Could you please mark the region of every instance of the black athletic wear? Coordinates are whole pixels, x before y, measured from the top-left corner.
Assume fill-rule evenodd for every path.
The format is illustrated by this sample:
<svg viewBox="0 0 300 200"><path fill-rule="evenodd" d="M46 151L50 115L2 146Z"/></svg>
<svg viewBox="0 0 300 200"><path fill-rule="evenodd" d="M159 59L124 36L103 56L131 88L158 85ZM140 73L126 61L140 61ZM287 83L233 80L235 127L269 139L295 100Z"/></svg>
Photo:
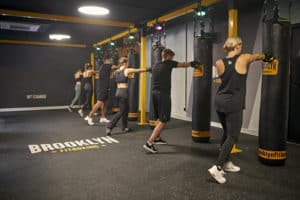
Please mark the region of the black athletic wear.
<svg viewBox="0 0 300 200"><path fill-rule="evenodd" d="M177 67L178 63L177 61L168 60L160 62L153 66L152 71L152 101L154 112L155 118L159 119L159 121L164 122L166 122L170 120L171 108L171 99L170 95L171 91L171 79L172 69L176 67Z"/></svg>
<svg viewBox="0 0 300 200"><path fill-rule="evenodd" d="M85 100L82 106L82 109L91 109L91 103L93 90L92 83L92 77L84 77L83 79L84 87L83 85L84 92Z"/></svg>
<svg viewBox="0 0 300 200"><path fill-rule="evenodd" d="M92 76L88 77L84 77L82 80L82 81L84 84L88 84L92 85Z"/></svg>
<svg viewBox="0 0 300 200"><path fill-rule="evenodd" d="M160 62L153 66L152 71L152 90L160 91L165 93L170 94L171 88L171 77L172 69L178 66L178 62L171 60L167 60L165 61Z"/></svg>
<svg viewBox="0 0 300 200"><path fill-rule="evenodd" d="M121 118L122 118L121 130L122 129L126 129L128 126L128 111L129 113L128 99L126 98L119 98L119 103L120 111L114 115L110 121L107 125L107 128L112 129L113 129Z"/></svg>
<svg viewBox="0 0 300 200"><path fill-rule="evenodd" d="M128 77L126 77L124 73L125 69L121 70L119 70L115 71L115 79L117 84L122 83L128 83ZM116 93L116 97L123 98L128 98L128 88L117 88Z"/></svg>
<svg viewBox="0 0 300 200"><path fill-rule="evenodd" d="M111 69L112 65L110 64L103 64L100 69L99 72L99 79L98 84L99 82L97 93L97 100L100 101L107 101L109 93L109 87L110 77Z"/></svg>
<svg viewBox="0 0 300 200"><path fill-rule="evenodd" d="M222 124L223 130L223 137L221 143L221 149L216 165L221 167L228 160L231 150L233 146L238 140L240 133L242 125L243 117L243 110L245 107L246 83L247 78L247 74L239 74L235 69L236 62L239 57L239 54L231 58L224 58L223 62L225 66L225 71L220 77L222 82L217 92L215 100L215 104L220 123Z"/></svg>
<svg viewBox="0 0 300 200"><path fill-rule="evenodd" d="M231 151L233 147L233 145L237 143L242 125L243 117L243 110L236 112L225 113L221 112L217 112L221 125L222 123L223 131L223 137L221 141L221 150L218 157L216 164L218 166L223 166L224 164L228 159Z"/></svg>
<svg viewBox="0 0 300 200"><path fill-rule="evenodd" d="M171 99L170 94L159 91L153 90L152 93L152 100L154 115L155 119L159 119L159 121L163 122L167 122L170 120L171 108Z"/></svg>
<svg viewBox="0 0 300 200"><path fill-rule="evenodd" d="M220 77L222 81L222 82L217 92L215 100L215 106L217 111L222 112L236 112L245 109L245 103L246 87L247 73L245 74L239 74L235 69L235 65L237 58L238 60L239 55L237 55L231 58L224 58L223 61L225 66L225 70L224 72Z"/></svg>
<svg viewBox="0 0 300 200"><path fill-rule="evenodd" d="M128 88L117 88L116 95L117 98L118 96L119 102L120 111L113 116L110 122L107 126L108 129L113 129L116 125L118 121L122 118L122 123L121 128L125 130L127 128L128 124L128 114L129 110L128 97ZM115 71L115 77L116 83L128 83L128 77L126 77L124 73L125 69L121 69L123 70L119 70Z"/></svg>

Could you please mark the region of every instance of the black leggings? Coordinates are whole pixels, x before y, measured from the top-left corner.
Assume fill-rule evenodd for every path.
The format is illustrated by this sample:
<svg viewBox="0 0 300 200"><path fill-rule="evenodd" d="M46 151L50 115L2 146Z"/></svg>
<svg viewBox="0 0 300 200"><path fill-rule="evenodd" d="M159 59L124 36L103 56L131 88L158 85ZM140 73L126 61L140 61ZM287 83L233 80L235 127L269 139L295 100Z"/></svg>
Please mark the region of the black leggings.
<svg viewBox="0 0 300 200"><path fill-rule="evenodd" d="M217 166L223 166L224 164L228 159L233 146L238 140L240 133L242 125L243 115L243 110L240 111L231 113L229 113L217 112L218 116L223 128L224 133L221 142L221 151L220 151L218 159L216 163Z"/></svg>
<svg viewBox="0 0 300 200"><path fill-rule="evenodd" d="M85 100L83 106L82 104L82 109L91 109L91 103L93 90L92 92L92 86L89 84L85 84L84 89Z"/></svg>
<svg viewBox="0 0 300 200"><path fill-rule="evenodd" d="M120 111L113 116L110 122L107 126L107 128L112 129L114 128L120 119L121 117L122 119L122 127L120 128L124 129L127 128L128 124L128 113L129 111L128 98L125 98L119 97L119 103Z"/></svg>

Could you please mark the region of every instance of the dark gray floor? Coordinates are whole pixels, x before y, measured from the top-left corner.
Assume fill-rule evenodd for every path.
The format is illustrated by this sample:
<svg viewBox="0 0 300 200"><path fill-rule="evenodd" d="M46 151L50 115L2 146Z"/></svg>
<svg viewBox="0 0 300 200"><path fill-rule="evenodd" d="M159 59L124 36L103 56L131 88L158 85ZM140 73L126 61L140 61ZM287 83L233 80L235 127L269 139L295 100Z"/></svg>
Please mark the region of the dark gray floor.
<svg viewBox="0 0 300 200"><path fill-rule="evenodd" d="M207 170L217 158L218 152L218 144L221 131L217 129L212 129L214 133L210 144L199 144L191 142L191 132L190 123L176 120L172 121L164 133L164 138L168 140L171 145L163 146L158 146L160 153L156 155L147 155L141 147L151 132L149 128L137 126L134 122L130 124L136 131L132 133L112 135L121 143L107 145L98 149L63 153L54 153L44 152L36 154L30 154L27 145L70 141L105 136L103 127L99 126L90 127L74 113L69 113L61 111L44 111L7 114L1 114L0 127L0 200L22 199L39 200L57 199L62 200L95 200L124 200L161 200L224 199L232 200L243 199L300 199L300 146L294 145L288 145L288 159L285 167L273 167L265 166L259 163L256 156L257 142L257 137L241 134L239 147L243 149L243 153L234 155L234 160L242 169L240 173L227 175L228 181L225 185L218 185L209 178Z"/></svg>

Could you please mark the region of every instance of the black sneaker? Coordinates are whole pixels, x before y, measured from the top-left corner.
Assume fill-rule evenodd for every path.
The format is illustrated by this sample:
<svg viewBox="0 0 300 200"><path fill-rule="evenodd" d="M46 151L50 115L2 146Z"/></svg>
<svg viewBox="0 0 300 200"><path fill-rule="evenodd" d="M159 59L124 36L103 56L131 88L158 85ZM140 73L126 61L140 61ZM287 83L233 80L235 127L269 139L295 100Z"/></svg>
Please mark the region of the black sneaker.
<svg viewBox="0 0 300 200"><path fill-rule="evenodd" d="M132 130L132 129L127 127L127 128L122 129L122 132L127 133L127 132L131 132Z"/></svg>
<svg viewBox="0 0 300 200"><path fill-rule="evenodd" d="M157 137L154 141L154 144L163 145L167 144L167 142L160 137L158 139Z"/></svg>
<svg viewBox="0 0 300 200"><path fill-rule="evenodd" d="M147 143L143 145L143 148L149 152L153 153L157 153L158 151L154 146L153 144L149 144L147 141Z"/></svg>
<svg viewBox="0 0 300 200"><path fill-rule="evenodd" d="M106 128L106 133L109 137L111 135L112 129Z"/></svg>

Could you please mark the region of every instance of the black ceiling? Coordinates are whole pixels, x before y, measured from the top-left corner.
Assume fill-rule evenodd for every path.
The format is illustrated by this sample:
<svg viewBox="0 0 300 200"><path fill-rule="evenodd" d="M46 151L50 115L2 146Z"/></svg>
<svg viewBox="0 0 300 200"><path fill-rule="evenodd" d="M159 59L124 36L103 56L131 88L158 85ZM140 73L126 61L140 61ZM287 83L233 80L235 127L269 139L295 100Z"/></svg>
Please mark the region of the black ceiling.
<svg viewBox="0 0 300 200"><path fill-rule="evenodd" d="M110 14L104 17L100 17L98 18L103 19L130 22L137 24L142 23L160 16L167 13L199 1L191 0L112 0L100 0L96 1L76 0L7 0L0 0L0 9L4 9L25 11L61 15L81 17L87 17L77 12L77 8L82 5L100 5L109 8ZM71 43L83 43L89 45L111 36L127 29L125 28L111 27L60 22L22 18L18 17L0 16L0 21L29 22L44 24L46 28L43 32L38 32L34 33L17 31L10 31L0 30L0 39L13 39L24 40L45 41L49 41L48 36L51 33L57 32L70 34L72 36Z"/></svg>
<svg viewBox="0 0 300 200"><path fill-rule="evenodd" d="M4 9L42 13L60 15L88 18L77 11L77 8L82 5L97 5L107 7L110 11L110 15L96 18L117 21L130 22L136 24L140 24L147 21L161 16L167 13L199 1L201 0L90 0L0 0L0 9ZM43 28L42 31L33 33L29 32L0 30L0 39L28 40L31 41L49 41L48 37L50 33L54 33L56 32L70 34L73 38L68 42L91 45L127 29L125 28L104 26L62 22L15 17L3 16L0 13L0 21L23 22L28 22L42 24ZM260 6L264 0L238 0L237 5L240 12L251 12L256 9L260 9ZM219 19L223 20L227 18L227 1L224 0L215 7L215 10Z"/></svg>

